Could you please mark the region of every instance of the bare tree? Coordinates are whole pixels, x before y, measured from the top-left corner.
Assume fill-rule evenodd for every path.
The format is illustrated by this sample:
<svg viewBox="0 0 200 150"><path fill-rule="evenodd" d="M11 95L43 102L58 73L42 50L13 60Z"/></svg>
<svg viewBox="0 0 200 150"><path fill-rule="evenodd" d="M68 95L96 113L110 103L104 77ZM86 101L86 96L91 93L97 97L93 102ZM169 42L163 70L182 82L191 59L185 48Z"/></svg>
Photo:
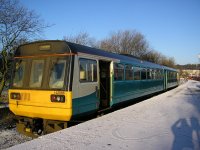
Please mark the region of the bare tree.
<svg viewBox="0 0 200 150"><path fill-rule="evenodd" d="M13 52L19 43L21 44L23 40L20 39L29 39L35 37L40 33L41 33L43 29L47 27L47 25L44 25L43 22L37 14L33 11L31 11L24 7L20 5L19 1L17 0L0 0L0 51L1 49L0 54L2 58L2 65L0 69L0 96L1 94L6 82L6 78L8 75L9 66L8 59L12 57Z"/></svg>
<svg viewBox="0 0 200 150"><path fill-rule="evenodd" d="M168 58L159 52L150 48L148 43L145 38L142 34L134 30L127 30L123 31L120 31L112 33L109 38L100 41L100 48L108 51L111 52L122 54L126 54L134 56L144 60L163 65L171 67L175 67L175 61L173 57Z"/></svg>
<svg viewBox="0 0 200 150"><path fill-rule="evenodd" d="M64 35L63 40L74 43L83 45L87 46L94 47L98 48L99 47L98 44L99 46L98 42L96 42L95 38L90 37L90 35L86 32L79 32L78 34L71 36L73 35L69 36L65 36Z"/></svg>
<svg viewBox="0 0 200 150"><path fill-rule="evenodd" d="M162 54L161 53L154 50L148 50L150 51L141 57L144 61L145 60L155 63L170 67L175 68L175 59L172 57L168 57Z"/></svg>
<svg viewBox="0 0 200 150"><path fill-rule="evenodd" d="M100 46L101 48L106 50L112 52L123 54L129 54L137 57L141 57L143 55L147 53L148 49L148 43L145 38L142 34L133 30L127 30L123 31L120 31L112 33L109 38L106 39L101 41L101 45Z"/></svg>
<svg viewBox="0 0 200 150"><path fill-rule="evenodd" d="M65 35L64 40L71 42L88 46L93 47L100 48L110 52L114 52L114 53L131 55L139 58L145 60L167 66L171 67L175 67L175 63L174 58L169 58L158 52L157 51L150 48L149 47L148 43L145 38L141 33L137 32L134 30L126 30L124 31L120 31L111 33L110 37L106 39L102 40L98 42L93 38L90 37L88 33L84 32L81 32L74 36L66 36Z"/></svg>
<svg viewBox="0 0 200 150"><path fill-rule="evenodd" d="M164 64L169 67L176 68L176 65L174 57L168 57L167 60L167 64Z"/></svg>
<svg viewBox="0 0 200 150"><path fill-rule="evenodd" d="M160 58L162 54L161 54L158 52L154 50L148 50L148 52L141 56L141 59L155 63L159 63L160 62Z"/></svg>

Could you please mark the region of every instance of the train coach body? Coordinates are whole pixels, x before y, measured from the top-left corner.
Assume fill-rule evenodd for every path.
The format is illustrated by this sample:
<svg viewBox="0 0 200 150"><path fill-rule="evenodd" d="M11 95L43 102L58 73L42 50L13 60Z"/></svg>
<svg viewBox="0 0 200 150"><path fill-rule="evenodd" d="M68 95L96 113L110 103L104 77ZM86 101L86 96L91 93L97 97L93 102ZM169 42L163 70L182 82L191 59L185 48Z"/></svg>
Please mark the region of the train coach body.
<svg viewBox="0 0 200 150"><path fill-rule="evenodd" d="M174 87L178 85L177 75L177 71L174 69L134 58L126 56L111 53L101 50L63 41L41 41L20 46L17 50L15 56L15 68L13 74L13 81L9 93L9 108L17 117L18 122L17 125L18 131L31 137L35 134L49 133L67 127L67 122L85 115L90 114L110 108L120 103L153 93L166 90L169 88Z"/></svg>

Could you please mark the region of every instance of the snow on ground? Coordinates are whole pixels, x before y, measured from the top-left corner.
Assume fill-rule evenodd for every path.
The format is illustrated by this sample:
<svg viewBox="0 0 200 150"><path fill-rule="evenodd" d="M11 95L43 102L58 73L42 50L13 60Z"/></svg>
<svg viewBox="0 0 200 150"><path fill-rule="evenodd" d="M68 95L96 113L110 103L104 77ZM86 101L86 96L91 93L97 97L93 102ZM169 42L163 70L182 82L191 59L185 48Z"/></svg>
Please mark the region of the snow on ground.
<svg viewBox="0 0 200 150"><path fill-rule="evenodd" d="M200 82L194 81L188 81L188 82L174 89L154 97L142 102L114 112L99 118L95 119L89 121L58 132L47 135L31 141L9 148L12 149L54 149L81 149L85 150L92 149L113 149L117 150L121 149L142 150L146 149L155 150L165 149L169 150L190 149L200 149Z"/></svg>

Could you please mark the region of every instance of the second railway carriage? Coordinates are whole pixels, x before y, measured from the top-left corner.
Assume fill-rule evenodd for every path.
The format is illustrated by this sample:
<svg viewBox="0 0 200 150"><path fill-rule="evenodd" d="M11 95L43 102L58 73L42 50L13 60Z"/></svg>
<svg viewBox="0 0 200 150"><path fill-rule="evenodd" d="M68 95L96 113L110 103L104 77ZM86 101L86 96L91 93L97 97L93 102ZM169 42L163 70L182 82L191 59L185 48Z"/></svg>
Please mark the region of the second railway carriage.
<svg viewBox="0 0 200 150"><path fill-rule="evenodd" d="M23 45L18 48L14 56L15 68L13 74L12 84L9 91L9 109L16 115L17 121L17 127L18 131L29 136L31 136L53 132L67 127L67 123L72 120L82 116L104 110L113 107L114 105L146 95L165 90L178 85L177 72L175 69L170 68L131 57L116 54L97 49L63 41L41 41Z"/></svg>

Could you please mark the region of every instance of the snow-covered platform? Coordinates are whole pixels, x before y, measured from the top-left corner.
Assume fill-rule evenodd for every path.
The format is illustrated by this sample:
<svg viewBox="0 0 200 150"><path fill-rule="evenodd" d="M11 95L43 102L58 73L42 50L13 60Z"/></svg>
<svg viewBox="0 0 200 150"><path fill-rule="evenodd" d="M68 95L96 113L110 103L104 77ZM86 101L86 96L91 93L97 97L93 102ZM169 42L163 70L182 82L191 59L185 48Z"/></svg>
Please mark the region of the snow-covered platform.
<svg viewBox="0 0 200 150"><path fill-rule="evenodd" d="M55 133L43 136L39 138L10 148L11 149L18 149L22 150L25 149L29 150L34 149L58 149L79 150L77 149L86 150L90 149L93 150L100 150L105 149L116 150L121 149L142 150L146 149L151 150L170 149L174 150L185 149L200 149L200 82L194 81L188 81L188 82L174 89L154 97L142 102L114 112L99 118L95 119L89 121Z"/></svg>

